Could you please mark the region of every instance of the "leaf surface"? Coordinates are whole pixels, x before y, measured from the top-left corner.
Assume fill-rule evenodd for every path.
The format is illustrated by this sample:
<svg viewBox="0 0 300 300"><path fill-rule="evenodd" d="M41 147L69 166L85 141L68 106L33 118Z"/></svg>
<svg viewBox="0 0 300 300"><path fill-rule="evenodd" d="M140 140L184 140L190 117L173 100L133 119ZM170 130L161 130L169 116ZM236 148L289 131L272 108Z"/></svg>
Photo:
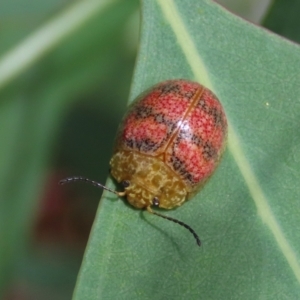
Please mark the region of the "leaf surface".
<svg viewBox="0 0 300 300"><path fill-rule="evenodd" d="M73 299L297 299L299 294L300 268L299 260L300 242L299 226L300 222L299 186L300 154L300 134L299 130L300 104L299 46L244 21L209 1L157 1L142 1L142 25L140 49L130 96L130 102L141 92L155 83L169 78L186 78L201 82L216 93L225 107L230 124L227 150L216 173L197 196L177 209L163 213L183 221L192 226L202 239L203 246L198 249L192 237L184 228L133 208L109 193L104 193L89 241ZM107 186L115 188L110 179Z"/></svg>

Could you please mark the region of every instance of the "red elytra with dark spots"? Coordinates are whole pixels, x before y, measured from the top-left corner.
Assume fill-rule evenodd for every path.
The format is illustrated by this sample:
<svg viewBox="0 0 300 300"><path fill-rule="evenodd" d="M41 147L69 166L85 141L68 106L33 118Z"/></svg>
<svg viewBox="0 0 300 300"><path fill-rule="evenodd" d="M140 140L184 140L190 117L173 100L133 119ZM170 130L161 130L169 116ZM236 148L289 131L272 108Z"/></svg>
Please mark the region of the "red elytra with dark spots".
<svg viewBox="0 0 300 300"><path fill-rule="evenodd" d="M170 209L181 205L203 186L207 179L212 175L218 164L225 148L227 133L227 122L225 113L221 104L216 96L208 89L196 82L180 79L161 82L140 95L131 105L120 126L113 156L110 162L112 176L124 186L124 192L111 191L121 196L125 196L130 204L137 208L144 208L150 212L180 224L188 229L194 236L200 246L200 241L193 229L184 223L172 218L154 212L151 207ZM79 180L89 182L99 187L109 189L96 182L80 177L66 178L61 183Z"/></svg>

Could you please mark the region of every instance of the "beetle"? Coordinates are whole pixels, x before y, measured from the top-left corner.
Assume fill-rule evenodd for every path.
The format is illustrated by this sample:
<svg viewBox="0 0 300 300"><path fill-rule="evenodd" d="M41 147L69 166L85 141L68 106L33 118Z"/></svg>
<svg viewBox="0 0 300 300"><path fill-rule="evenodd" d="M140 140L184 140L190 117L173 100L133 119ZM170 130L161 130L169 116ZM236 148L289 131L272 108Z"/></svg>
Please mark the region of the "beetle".
<svg viewBox="0 0 300 300"><path fill-rule="evenodd" d="M170 209L181 205L199 191L210 177L218 165L225 148L227 135L227 121L224 109L214 93L199 83L183 79L174 79L158 83L140 95L130 106L119 128L112 158L110 159L111 174L123 187L124 191L118 192L110 189L95 181L82 177L69 177L60 181L61 184L77 181L84 181L109 191L121 197L125 196L130 204L139 209L145 209L149 212L183 226L192 233L198 245L202 245L200 239L194 230L186 224L176 219L161 214L151 209L154 207Z"/></svg>

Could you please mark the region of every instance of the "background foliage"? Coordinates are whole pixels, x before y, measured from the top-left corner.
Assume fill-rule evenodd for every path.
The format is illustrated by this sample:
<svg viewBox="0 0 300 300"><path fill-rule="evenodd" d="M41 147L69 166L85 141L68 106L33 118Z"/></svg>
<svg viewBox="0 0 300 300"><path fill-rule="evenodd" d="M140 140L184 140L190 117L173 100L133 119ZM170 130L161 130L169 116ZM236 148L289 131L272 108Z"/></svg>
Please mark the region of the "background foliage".
<svg viewBox="0 0 300 300"><path fill-rule="evenodd" d="M82 174L104 182L108 172L108 163L117 126L126 106L138 41L139 1L107 1L107 7L98 7L79 24L75 22L70 32L33 56L33 60L8 81L9 70L3 67L8 55L37 31L51 25L59 16L63 17L80 2L23 0L18 2L3 1L0 5L1 24L0 39L0 106L0 178L0 291L6 299L69 299L72 293L85 245L98 202L99 192L84 186L57 187L57 181L66 175ZM200 232L205 246L199 251L185 230L134 210L112 196L102 204L78 282L75 296L80 299L114 298L121 290L124 299L135 298L141 299L175 297L199 298L199 290L205 299L219 299L221 286L223 294L232 299L255 299L259 296L268 299L284 299L284 294L295 300L299 292L298 283L271 232L257 216L255 205L239 172L232 151L228 151L219 170L199 198L168 214L186 221ZM241 139L247 156L276 216L279 216L288 240L296 248L300 237L294 229L299 225L297 199L300 191L293 185L297 182L299 157L298 152L299 139L296 133L299 93L294 84L300 78L294 72L298 62L292 62L293 55L299 55L299 49L244 23L208 2L190 1L190 6L181 9L181 17L189 25L201 54L207 68L200 71L220 96ZM195 78L173 34L156 1L145 1L140 52L131 91L130 100L147 86L162 79L173 77ZM299 11L298 2L275 1L262 22L267 28L299 42L299 21L294 12ZM260 12L253 19L253 7L245 0L249 14L243 9L243 17L257 21L265 14ZM196 12L205 30L193 26L192 10ZM22 51L13 61L25 61L27 52ZM230 10L242 10L231 2ZM198 37L205 38L206 43L198 44ZM31 45L30 49L39 49L39 44Z"/></svg>

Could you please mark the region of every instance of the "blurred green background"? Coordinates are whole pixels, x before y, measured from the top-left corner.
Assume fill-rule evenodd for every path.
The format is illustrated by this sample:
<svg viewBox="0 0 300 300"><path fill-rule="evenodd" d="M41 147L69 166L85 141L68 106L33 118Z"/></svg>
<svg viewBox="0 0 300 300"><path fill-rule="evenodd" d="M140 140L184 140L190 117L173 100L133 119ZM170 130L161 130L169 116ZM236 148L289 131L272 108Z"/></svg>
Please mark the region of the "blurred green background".
<svg viewBox="0 0 300 300"><path fill-rule="evenodd" d="M139 21L139 0L102 1L108 6L91 10L80 24L76 17L69 33L51 43L41 51L34 54L30 65L18 68L29 55L25 48L15 53L16 48L33 37L38 30L50 27L57 18L66 19L69 12L81 2L50 0L3 0L0 5L0 178L0 299L70 299L72 294L82 257L101 193L98 189L83 185L58 186L59 179L73 175L83 175L102 182L106 181L114 138L119 123L125 110L138 47ZM219 0L230 10L253 22L261 24L269 29L297 42L300 38L298 21L299 1L294 0L264 1ZM9 59L8 55L12 55L17 67L11 78L12 63L5 68L5 64ZM37 43L29 40L30 49L40 49L43 39L37 38ZM65 30L68 25L62 23L54 32L54 37Z"/></svg>

